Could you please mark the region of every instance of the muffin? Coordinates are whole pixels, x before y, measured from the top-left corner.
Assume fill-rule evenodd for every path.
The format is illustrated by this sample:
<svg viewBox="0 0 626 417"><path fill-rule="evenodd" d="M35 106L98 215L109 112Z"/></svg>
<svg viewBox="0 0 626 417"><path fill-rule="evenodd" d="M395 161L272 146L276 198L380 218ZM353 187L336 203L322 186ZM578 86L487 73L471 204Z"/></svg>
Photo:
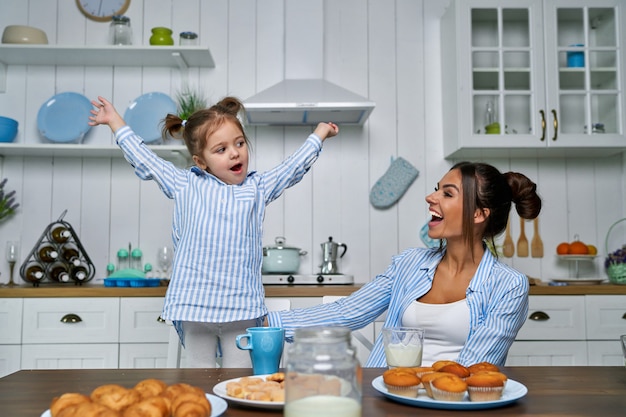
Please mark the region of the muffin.
<svg viewBox="0 0 626 417"><path fill-rule="evenodd" d="M487 362L480 362L469 366L468 368L471 374L478 373L476 372L483 371L490 371L499 372L500 370L497 366L491 363Z"/></svg>
<svg viewBox="0 0 626 417"><path fill-rule="evenodd" d="M469 369L462 365L458 363L453 363L442 366L439 370L439 372L444 372L451 373L461 378L465 378L471 375Z"/></svg>
<svg viewBox="0 0 626 417"><path fill-rule="evenodd" d="M468 384L459 377L455 375L447 375L434 379L431 383L431 387L434 399L440 401L452 401L457 402L462 401L467 391Z"/></svg>
<svg viewBox="0 0 626 417"><path fill-rule="evenodd" d="M479 372L468 377L465 381L467 384L467 389L470 401L476 402L489 401L495 401L501 399L504 388L504 380L493 372Z"/></svg>
<svg viewBox="0 0 626 417"><path fill-rule="evenodd" d="M440 360L435 362L431 365L434 371L438 371L443 367L450 364L457 364L457 362L450 360Z"/></svg>
<svg viewBox="0 0 626 417"><path fill-rule="evenodd" d="M417 375L417 376L421 378L425 373L433 372L435 370L430 366L420 366L418 367L412 367L411 369L415 371Z"/></svg>
<svg viewBox="0 0 626 417"><path fill-rule="evenodd" d="M500 372L494 371L479 371L475 373L475 375L479 375L484 374L491 375L503 381L503 387L506 387L506 384L508 379L506 375Z"/></svg>
<svg viewBox="0 0 626 417"><path fill-rule="evenodd" d="M416 399L421 381L413 369L408 368L393 368L383 372L383 380L387 388L389 393Z"/></svg>
<svg viewBox="0 0 626 417"><path fill-rule="evenodd" d="M422 375L421 379L423 388L424 388L428 397L433 398L432 387L431 382L436 379L448 375L453 375L455 374L450 374L443 372L436 372L432 371L434 372L429 372Z"/></svg>

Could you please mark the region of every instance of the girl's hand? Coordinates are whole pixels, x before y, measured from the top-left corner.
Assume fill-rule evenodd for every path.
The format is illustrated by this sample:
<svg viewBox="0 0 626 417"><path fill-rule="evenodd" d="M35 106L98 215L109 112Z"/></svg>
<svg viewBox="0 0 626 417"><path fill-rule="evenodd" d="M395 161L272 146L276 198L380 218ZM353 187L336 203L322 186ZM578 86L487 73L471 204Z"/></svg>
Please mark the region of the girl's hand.
<svg viewBox="0 0 626 417"><path fill-rule="evenodd" d="M90 112L93 116L89 116L89 126L94 126L102 124L107 124L111 129L114 132L125 125L124 121L110 102L99 95L98 99L91 102L94 107Z"/></svg>
<svg viewBox="0 0 626 417"><path fill-rule="evenodd" d="M339 130L338 126L334 123L330 122L326 123L322 122L319 123L314 132L314 133L320 137L322 141L330 137L336 136L338 134Z"/></svg>

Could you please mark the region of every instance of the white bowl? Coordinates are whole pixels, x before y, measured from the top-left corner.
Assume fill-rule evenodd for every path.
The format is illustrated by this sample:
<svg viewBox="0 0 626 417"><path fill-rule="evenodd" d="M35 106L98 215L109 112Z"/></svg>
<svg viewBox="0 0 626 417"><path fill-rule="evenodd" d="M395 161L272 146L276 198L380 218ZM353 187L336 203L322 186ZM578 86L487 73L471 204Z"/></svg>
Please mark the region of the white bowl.
<svg viewBox="0 0 626 417"><path fill-rule="evenodd" d="M10 25L5 27L2 38L2 43L9 44L48 44L48 39L46 33L42 30L34 27L21 25Z"/></svg>

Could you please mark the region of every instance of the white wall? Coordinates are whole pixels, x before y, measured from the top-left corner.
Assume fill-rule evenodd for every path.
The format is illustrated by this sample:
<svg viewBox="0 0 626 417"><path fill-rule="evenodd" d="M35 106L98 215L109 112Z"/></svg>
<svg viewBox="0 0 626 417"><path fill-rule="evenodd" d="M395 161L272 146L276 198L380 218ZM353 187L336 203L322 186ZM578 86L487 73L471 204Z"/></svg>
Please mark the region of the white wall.
<svg viewBox="0 0 626 417"><path fill-rule="evenodd" d="M340 270L355 275L356 282L365 282L384 270L393 255L407 247L422 245L417 234L428 214L424 199L452 163L443 159L438 22L446 3L435 0L288 0L133 0L128 11L136 44L148 44L151 26L169 26L177 33L188 29L199 33L200 43L210 48L217 67L190 70L191 83L205 90L212 103L229 94L245 99L285 78L324 78L375 101L377 106L364 127L341 127L341 135L326 142L322 156L306 178L269 207L265 223L264 244L272 244L275 236L285 236L289 244L308 250L300 272L315 273L321 260L321 245L329 236L349 246ZM102 278L107 263L113 261L116 250L130 243L145 250L145 261L153 263L157 247L169 243L172 205L152 183L139 181L123 158L5 157L0 160L0 177L9 177L8 189L16 189L21 208L16 216L0 225L0 246L7 240L21 240L23 256L29 252L47 225L68 208L65 219L73 225ZM528 274L545 279L570 276L572 267L558 262L552 254L557 244L579 234L584 241L596 244L603 255L605 237L610 224L624 216L622 156L598 159L514 160L490 160L502 170L520 170L536 181L545 204L540 223L546 257L505 260ZM55 93L75 90L89 97L108 96L122 113L130 101L146 92L161 91L174 96L181 85L180 71L170 68L13 66L8 69L7 92L0 94L0 114L20 120L19 142L38 143L36 115L41 104ZM80 14L73 0L4 0L0 6L0 28L10 24L28 24L45 29L51 44L105 45L109 24L89 21ZM262 171L274 165L300 145L311 129L299 127L258 127L251 130L254 169ZM418 168L421 174L399 203L384 212L369 206L368 191L389 166L391 156L403 156ZM112 144L111 133L103 126L91 130L85 144ZM599 259L583 274L605 276ZM0 282L8 281L8 265L0 261ZM513 222L513 236L517 240L519 223ZM532 239L532 223L527 223L527 238ZM619 236L609 249L620 245Z"/></svg>

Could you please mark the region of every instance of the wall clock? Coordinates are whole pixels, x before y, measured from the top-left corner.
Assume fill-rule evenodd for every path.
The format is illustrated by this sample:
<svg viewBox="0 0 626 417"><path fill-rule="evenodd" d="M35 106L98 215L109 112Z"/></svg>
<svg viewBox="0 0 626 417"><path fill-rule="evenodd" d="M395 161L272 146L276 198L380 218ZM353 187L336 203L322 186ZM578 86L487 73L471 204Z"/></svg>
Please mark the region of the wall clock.
<svg viewBox="0 0 626 417"><path fill-rule="evenodd" d="M102 22L110 21L114 15L121 15L128 9L131 0L76 0L76 3L80 11L89 19Z"/></svg>

